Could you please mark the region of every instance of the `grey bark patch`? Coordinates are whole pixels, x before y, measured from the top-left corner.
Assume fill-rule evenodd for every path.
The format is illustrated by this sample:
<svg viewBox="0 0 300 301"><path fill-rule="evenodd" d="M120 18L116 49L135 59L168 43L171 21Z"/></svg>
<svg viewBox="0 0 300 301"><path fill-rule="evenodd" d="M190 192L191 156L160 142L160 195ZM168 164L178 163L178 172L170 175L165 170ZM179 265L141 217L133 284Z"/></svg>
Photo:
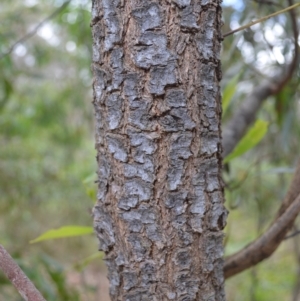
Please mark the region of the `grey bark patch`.
<svg viewBox="0 0 300 301"><path fill-rule="evenodd" d="M203 173L195 173L192 179L192 185L196 187L196 186L203 187L201 188L204 192L205 178L205 174Z"/></svg>
<svg viewBox="0 0 300 301"><path fill-rule="evenodd" d="M132 221L131 221L128 223L128 227L129 231L133 232L137 232L137 233L141 232L141 231L143 227L143 225L141 221L139 220L134 220Z"/></svg>
<svg viewBox="0 0 300 301"><path fill-rule="evenodd" d="M205 253L207 254L207 258L211 263L218 259L222 258L224 254L224 251L222 246L223 242L223 237L224 237L222 233L211 232L206 234L202 248L205 248Z"/></svg>
<svg viewBox="0 0 300 301"><path fill-rule="evenodd" d="M99 165L98 170L98 176L102 178L100 179L108 179L110 175L110 163L107 158L104 154L99 153L97 157Z"/></svg>
<svg viewBox="0 0 300 301"><path fill-rule="evenodd" d="M189 5L182 10L181 19L181 25L184 29L193 30L197 30L197 32L200 28L197 23L197 19L194 13L194 9L192 5Z"/></svg>
<svg viewBox="0 0 300 301"><path fill-rule="evenodd" d="M217 153L220 143L220 139L218 135L218 133L207 131L205 134L205 132L201 134L201 143L200 150L201 148L201 153L211 155Z"/></svg>
<svg viewBox="0 0 300 301"><path fill-rule="evenodd" d="M123 138L115 135L109 134L111 135L107 135L106 138L108 146L109 151L113 154L114 158L119 160L123 162L127 162L128 159L127 152Z"/></svg>
<svg viewBox="0 0 300 301"><path fill-rule="evenodd" d="M173 2L177 4L179 7L184 7L190 5L191 1L192 0L173 0Z"/></svg>
<svg viewBox="0 0 300 301"><path fill-rule="evenodd" d="M171 61L169 61L166 67L155 66L151 68L150 73L149 90L151 94L158 95L162 95L165 93L164 90L167 85L177 84L176 83L176 81L177 83L175 71L176 67L175 62Z"/></svg>
<svg viewBox="0 0 300 301"><path fill-rule="evenodd" d="M175 255L172 260L175 264L180 270L189 269L191 268L192 259L191 256L192 253L190 248L185 248L187 249L179 249L175 254Z"/></svg>
<svg viewBox="0 0 300 301"><path fill-rule="evenodd" d="M110 60L110 64L113 69L112 82L111 86L108 87L108 91L117 90L119 90L122 83L124 79L124 77L122 73L123 71L123 58L124 54L122 49L121 48L117 48L112 50Z"/></svg>
<svg viewBox="0 0 300 301"><path fill-rule="evenodd" d="M161 19L159 5L153 2L149 4L137 9L133 10L132 13L133 16L136 20L140 27L142 32L147 31L145 30L153 29L160 26L161 24Z"/></svg>
<svg viewBox="0 0 300 301"><path fill-rule="evenodd" d="M135 162L140 163L145 163L147 159L146 152L144 150L143 146L140 146L136 147L133 151L133 158Z"/></svg>
<svg viewBox="0 0 300 301"><path fill-rule="evenodd" d="M181 107L186 107L186 98L185 91L180 89L171 89L166 92L165 102L166 100L166 105L170 107L176 107L174 108Z"/></svg>
<svg viewBox="0 0 300 301"><path fill-rule="evenodd" d="M108 268L109 273L107 274L110 276L108 276L110 284L110 294L114 296L115 295L117 294L118 288L120 284L120 278L117 267L114 261L110 261L106 260L105 261Z"/></svg>
<svg viewBox="0 0 300 301"><path fill-rule="evenodd" d="M190 202L191 204L190 208L190 212L194 214L198 214L202 217L206 211L206 200L204 195L203 195L199 197L195 197L191 198Z"/></svg>
<svg viewBox="0 0 300 301"><path fill-rule="evenodd" d="M216 110L213 108L207 108L205 112L205 116L208 118L215 118L216 116Z"/></svg>
<svg viewBox="0 0 300 301"><path fill-rule="evenodd" d="M174 275L174 277L176 289L181 297L180 299L181 301L185 299L190 301L195 300L198 289L199 291L198 283L197 279L194 279L189 276L190 271L180 271Z"/></svg>
<svg viewBox="0 0 300 301"><path fill-rule="evenodd" d="M202 5L206 5L212 3L212 0L201 0L201 3Z"/></svg>
<svg viewBox="0 0 300 301"><path fill-rule="evenodd" d="M126 195L133 196L138 196L140 202L141 201L149 201L152 196L152 185L140 179L133 179L131 180L127 180L124 185L124 190Z"/></svg>
<svg viewBox="0 0 300 301"><path fill-rule="evenodd" d="M138 203L138 197L136 196L124 196L119 200L118 204L118 208L125 210L129 210L131 208L135 208Z"/></svg>
<svg viewBox="0 0 300 301"><path fill-rule="evenodd" d="M205 59L209 59L215 57L214 50L214 43L213 36L215 36L215 31L214 24L216 16L216 12L213 10L209 10L205 12L204 17L206 21L206 27L201 30L202 31L197 33L195 37L196 39L196 43L199 54Z"/></svg>
<svg viewBox="0 0 300 301"><path fill-rule="evenodd" d="M144 163L142 164L125 164L124 167L124 176L128 178L139 177L143 180L147 182L153 183L155 179L154 172L154 165L152 161L151 157L147 157L144 161Z"/></svg>
<svg viewBox="0 0 300 301"><path fill-rule="evenodd" d="M142 133L138 131L133 129L128 129L127 133L130 139L130 143L134 148L134 158L136 162L143 163L147 160L147 156L145 155L151 155L156 151L157 147L155 143L154 142L155 136L148 134Z"/></svg>
<svg viewBox="0 0 300 301"><path fill-rule="evenodd" d="M180 215L184 213L185 213L187 205L186 201L187 193L188 192L176 192L172 193L169 193L166 198L165 201L165 206L168 208L172 208L172 212L176 215Z"/></svg>
<svg viewBox="0 0 300 301"><path fill-rule="evenodd" d="M123 253L119 252L117 257L115 261L117 266L125 266L123 265L127 264L127 261L126 261Z"/></svg>
<svg viewBox="0 0 300 301"><path fill-rule="evenodd" d="M131 245L133 249L133 256L135 260L135 261L139 262L142 261L146 254L148 254L150 251L151 244L152 244L150 240L145 237L144 238L141 234L131 233L130 235L129 233L128 241Z"/></svg>
<svg viewBox="0 0 300 301"><path fill-rule="evenodd" d="M122 110L124 100L116 93L109 95L106 100L106 104L108 108L107 120L108 126L109 129L113 130L119 127L122 116L123 115Z"/></svg>
<svg viewBox="0 0 300 301"><path fill-rule="evenodd" d="M147 291L136 290L133 292L131 292L127 294L125 294L125 301L148 301L150 300L157 301L156 297L154 295Z"/></svg>
<svg viewBox="0 0 300 301"><path fill-rule="evenodd" d="M109 91L121 90L119 89L122 87L120 87L124 79L124 77L122 73L120 72L114 72L113 74L112 81L111 87L110 85L107 89Z"/></svg>
<svg viewBox="0 0 300 301"><path fill-rule="evenodd" d="M138 281L137 275L133 272L128 271L124 271L122 274L124 283L124 289L128 291L129 290L137 285Z"/></svg>
<svg viewBox="0 0 300 301"><path fill-rule="evenodd" d="M135 101L135 109L130 111L130 113L128 121L131 125L143 130L151 130L153 126L153 122L149 121L151 117L149 112L150 110L151 104L145 100L143 99L140 101Z"/></svg>
<svg viewBox="0 0 300 301"><path fill-rule="evenodd" d="M202 103L206 105L207 107L216 109L217 108L217 104L218 88L214 82L210 82L208 86L203 87L203 96ZM212 78L206 80L210 81L213 80L213 76L215 75L215 71L211 73ZM208 75L209 77L209 74L205 74Z"/></svg>
<svg viewBox="0 0 300 301"><path fill-rule="evenodd" d="M184 161L180 159L177 160L172 162L171 163L169 169L168 167L167 178L168 186L170 191L176 190L178 187L178 186L182 184L182 177L184 170Z"/></svg>
<svg viewBox="0 0 300 301"><path fill-rule="evenodd" d="M141 214L136 210L130 210L132 211L125 212L121 214L122 218L123 219L128 222L136 220L140 220L141 218Z"/></svg>
<svg viewBox="0 0 300 301"><path fill-rule="evenodd" d="M115 240L113 226L112 220L111 218L104 209L104 208L99 206L95 206L93 211L94 221L94 227L98 237L100 244L100 248L104 251L108 251L110 247L111 247L115 244Z"/></svg>
<svg viewBox="0 0 300 301"><path fill-rule="evenodd" d="M182 229L182 227L186 224L187 220L188 219L184 216L186 215L173 215L172 219L172 223L171 221L173 227L178 230L178 229Z"/></svg>
<svg viewBox="0 0 300 301"><path fill-rule="evenodd" d="M189 223L194 232L201 233L203 232L202 221L202 216L197 214L193 214L190 218Z"/></svg>
<svg viewBox="0 0 300 301"><path fill-rule="evenodd" d="M183 244L185 246L186 246L190 245L193 241L193 236L188 232L191 232L186 230L186 229L179 229L178 232L178 236Z"/></svg>
<svg viewBox="0 0 300 301"><path fill-rule="evenodd" d="M103 103L104 101L103 97L103 93L106 88L107 84L107 75L105 71L100 69L101 68L94 68L94 82L93 86L94 88L94 92L95 100L100 103Z"/></svg>
<svg viewBox="0 0 300 301"><path fill-rule="evenodd" d="M113 48L114 44L120 41L120 24L116 11L115 3L113 1L107 0L103 0L103 3L102 1L104 16L103 16L106 26L106 33L105 37L104 46L105 51L111 50Z"/></svg>
<svg viewBox="0 0 300 301"><path fill-rule="evenodd" d="M97 199L98 200L101 202L103 202L105 199L107 192L107 181L103 180L99 180L98 186Z"/></svg>
<svg viewBox="0 0 300 301"><path fill-rule="evenodd" d="M176 161L178 159L188 159L192 154L190 150L191 142L192 144L193 134L190 132L184 132L180 133L176 133L172 134L170 141L171 148L170 149L170 153L169 155L172 161Z"/></svg>
<svg viewBox="0 0 300 301"><path fill-rule="evenodd" d="M167 38L165 34L149 32L143 34L140 39L140 43L145 44L142 46L136 46L137 51L135 55L135 62L137 66L141 68L148 69L152 66L156 66L158 65L162 66L166 66L167 62L175 58L167 48L166 49L167 43Z"/></svg>
<svg viewBox="0 0 300 301"><path fill-rule="evenodd" d="M207 89L209 91L213 91L215 83L214 84L215 78L215 69L212 63L207 65L203 66L204 67L199 71L201 78L201 85ZM216 100L213 98L211 100L213 102Z"/></svg>
<svg viewBox="0 0 300 301"><path fill-rule="evenodd" d="M124 92L125 96L129 97L133 99L137 97L138 95L138 86L140 79L138 74L136 73L130 73L125 76L124 87Z"/></svg>
<svg viewBox="0 0 300 301"><path fill-rule="evenodd" d="M159 122L163 127L166 132L177 132L181 130L192 130L195 126L195 124L189 116L189 115L186 108L174 108L168 113L170 114L163 117L159 120Z"/></svg>
<svg viewBox="0 0 300 301"><path fill-rule="evenodd" d="M225 281L224 276L224 263L223 259L220 259L215 261L215 267L213 272L213 276L214 282L221 286L224 282ZM223 296L224 301L225 299L226 301L225 297L225 293Z"/></svg>
<svg viewBox="0 0 300 301"><path fill-rule="evenodd" d="M157 213L156 215L155 210L149 205L143 204L139 207L138 211L141 215L142 216L141 219L144 225L145 224L154 224L157 218Z"/></svg>
<svg viewBox="0 0 300 301"><path fill-rule="evenodd" d="M210 222L209 229L212 230L219 230L224 228L226 224L226 219L227 215L225 211L224 213L224 208L223 204L219 203L216 203L212 205L212 208L210 216Z"/></svg>
<svg viewBox="0 0 300 301"><path fill-rule="evenodd" d="M181 119L179 118L174 118L174 117L170 115L167 115L163 117L159 120L160 125L163 127L164 131L169 132L177 132L183 129L183 125Z"/></svg>
<svg viewBox="0 0 300 301"><path fill-rule="evenodd" d="M191 129L195 128L195 124L190 117L186 108L175 108L170 111L170 115L174 117L178 120L181 120L182 125L182 129L189 130L193 130Z"/></svg>
<svg viewBox="0 0 300 301"><path fill-rule="evenodd" d="M116 69L120 71L123 70L123 59L124 53L122 49L120 48L115 48L117 49L113 49L111 53L110 63L113 69Z"/></svg>
<svg viewBox="0 0 300 301"><path fill-rule="evenodd" d="M179 205L180 206L182 206L186 199L188 193L185 191L181 191L179 192L169 193L166 198L165 201L165 206L168 208L173 208Z"/></svg>
<svg viewBox="0 0 300 301"><path fill-rule="evenodd" d="M142 287L147 287L150 283L155 282L157 281L156 276L156 271L155 262L153 261L146 261L140 264L140 269L142 272L141 279L141 283Z"/></svg>
<svg viewBox="0 0 300 301"><path fill-rule="evenodd" d="M101 45L101 41L102 41L104 37L103 32L104 32L104 28L102 23L99 23L95 24L92 31L93 39L93 62L97 62L98 63L101 59L101 53L100 49Z"/></svg>
<svg viewBox="0 0 300 301"><path fill-rule="evenodd" d="M163 49L167 50L167 38L166 34L160 32L156 33L158 32L147 31L149 32L142 33L138 41L139 41L139 45L148 46L156 46L158 50L157 53L158 51Z"/></svg>
<svg viewBox="0 0 300 301"><path fill-rule="evenodd" d="M99 153L97 157L98 162L99 166L97 174L99 179L98 186L97 199L100 201L104 201L107 192L107 188L108 178L109 178L111 169L110 164L105 155L100 153Z"/></svg>
<svg viewBox="0 0 300 301"><path fill-rule="evenodd" d="M161 234L159 232L158 228L156 224L148 224L150 225L146 225L146 234L148 238L152 241L156 242L161 241Z"/></svg>
<svg viewBox="0 0 300 301"><path fill-rule="evenodd" d="M219 189L220 185L219 177L218 174L210 173L208 173L206 181L207 181L207 186L206 190L209 192L211 192Z"/></svg>

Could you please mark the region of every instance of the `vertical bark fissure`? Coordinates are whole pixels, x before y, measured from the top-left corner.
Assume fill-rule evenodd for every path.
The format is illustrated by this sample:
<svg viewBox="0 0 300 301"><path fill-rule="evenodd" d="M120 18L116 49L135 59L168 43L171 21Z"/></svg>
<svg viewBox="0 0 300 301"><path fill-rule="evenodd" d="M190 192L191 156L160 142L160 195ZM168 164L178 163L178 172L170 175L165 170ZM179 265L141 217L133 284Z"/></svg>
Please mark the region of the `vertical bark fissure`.
<svg viewBox="0 0 300 301"><path fill-rule="evenodd" d="M93 43L94 101L96 116L96 143L99 181L98 202L93 211L95 230L100 242L100 247L106 254L112 300L216 300L225 301L223 286L223 233L227 212L223 205L223 189L220 175L221 165L221 145L220 122L221 109L219 88L220 70L221 8L219 0L165 0L161 1L123 0L93 0Z"/></svg>

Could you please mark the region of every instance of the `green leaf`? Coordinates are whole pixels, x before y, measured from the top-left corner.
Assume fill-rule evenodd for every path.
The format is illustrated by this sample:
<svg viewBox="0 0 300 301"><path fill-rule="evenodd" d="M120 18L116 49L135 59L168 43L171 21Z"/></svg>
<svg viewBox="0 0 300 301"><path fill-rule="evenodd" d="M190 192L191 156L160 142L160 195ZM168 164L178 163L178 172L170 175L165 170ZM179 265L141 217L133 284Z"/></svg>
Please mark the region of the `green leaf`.
<svg viewBox="0 0 300 301"><path fill-rule="evenodd" d="M93 183L94 185L96 178L97 180L97 176L95 172L94 172L88 176L82 181L84 183L82 184L86 184Z"/></svg>
<svg viewBox="0 0 300 301"><path fill-rule="evenodd" d="M103 259L104 257L104 253L102 252L97 252L83 259L76 264L75 267L77 270L81 271L94 260L99 259Z"/></svg>
<svg viewBox="0 0 300 301"><path fill-rule="evenodd" d="M238 74L230 80L224 90L222 98L222 107L223 115L225 114L234 95L236 91L237 85L240 75L240 73Z"/></svg>
<svg viewBox="0 0 300 301"><path fill-rule="evenodd" d="M268 126L268 122L261 120L257 120L251 129L245 135L234 149L232 153L231 153L224 159L224 163L228 162L234 158L238 157L245 153L249 150L256 146L263 138L267 132Z"/></svg>
<svg viewBox="0 0 300 301"><path fill-rule="evenodd" d="M93 233L93 229L92 227L78 226L65 226L58 229L52 229L46 232L35 239L30 241L30 243L36 243L41 241L54 239L70 237L81 236Z"/></svg>

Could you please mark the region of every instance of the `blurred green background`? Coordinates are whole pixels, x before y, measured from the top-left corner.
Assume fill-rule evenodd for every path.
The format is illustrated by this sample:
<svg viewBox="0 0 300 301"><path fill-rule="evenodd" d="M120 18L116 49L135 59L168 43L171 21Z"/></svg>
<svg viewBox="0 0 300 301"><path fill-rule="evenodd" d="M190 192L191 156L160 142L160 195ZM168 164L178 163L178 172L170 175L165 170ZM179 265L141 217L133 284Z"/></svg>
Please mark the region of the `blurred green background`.
<svg viewBox="0 0 300 301"><path fill-rule="evenodd" d="M104 267L99 259L87 264L80 264L83 260L97 251L97 242L93 235L28 244L32 240L47 230L67 225L92 226L90 212L96 198L96 185L93 181L96 169L94 142L92 95L90 14L91 4L89 0L72 0L60 9L64 2L60 0L2 0L0 4L0 234L0 241L25 270L45 296L48 301L88 300L107 301L107 286ZM224 173L226 188L226 204L230 212L226 234L226 254L231 254L247 244L265 230L284 196L298 158L300 133L299 112L299 67L292 79L279 94L267 99L258 115L262 119L269 122L269 129L261 143L250 151L229 163L229 171ZM223 73L222 90L226 88L238 73L239 77L232 89L233 96L223 117L225 124L243 100L263 79L271 77L290 61L293 53L292 30L289 14L284 14L225 39L222 54ZM272 258L226 282L227 297L229 301L241 300L246 301L300 300L299 292L300 264L300 239L296 236L285 241ZM225 0L223 6L224 32L287 6L288 1L270 1L266 4L258 3L263 1L247 1ZM0 272L0 301L8 300L17 301L22 300ZM54 13L54 16L42 24L34 36L26 37L39 23ZM19 44L15 43L25 37Z"/></svg>

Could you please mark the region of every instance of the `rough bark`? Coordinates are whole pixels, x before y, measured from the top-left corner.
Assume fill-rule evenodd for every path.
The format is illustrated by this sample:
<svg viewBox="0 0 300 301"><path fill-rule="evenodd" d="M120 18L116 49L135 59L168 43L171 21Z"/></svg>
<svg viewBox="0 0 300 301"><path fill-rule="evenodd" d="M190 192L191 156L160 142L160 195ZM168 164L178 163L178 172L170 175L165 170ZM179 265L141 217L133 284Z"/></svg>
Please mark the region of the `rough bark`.
<svg viewBox="0 0 300 301"><path fill-rule="evenodd" d="M98 201L93 211L95 231L100 242L100 249L106 253L106 262L109 272L111 300L183 300L188 301L225 300L223 285L223 233L227 212L223 205L223 190L221 176L221 141L220 126L221 110L219 84L221 75L219 58L221 35L221 9L219 0L165 0L161 1L121 0L94 0L92 8L94 92L94 103L96 115L96 142L99 182Z"/></svg>

